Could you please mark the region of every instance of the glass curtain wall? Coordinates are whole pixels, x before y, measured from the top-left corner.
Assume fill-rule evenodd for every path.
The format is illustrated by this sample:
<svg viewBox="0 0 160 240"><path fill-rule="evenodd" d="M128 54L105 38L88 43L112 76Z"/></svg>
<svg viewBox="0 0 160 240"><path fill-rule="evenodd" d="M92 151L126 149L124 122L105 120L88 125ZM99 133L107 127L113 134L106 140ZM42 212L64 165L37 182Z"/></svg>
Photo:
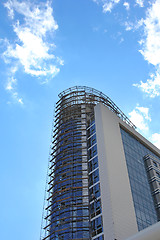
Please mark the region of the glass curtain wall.
<svg viewBox="0 0 160 240"><path fill-rule="evenodd" d="M151 192L145 167L144 161L144 157L148 154L154 156L156 155L152 152L140 142L130 134L123 129L121 127L121 132L124 149L126 160L128 171L131 188L132 194L135 210L137 222L138 227L139 231L157 222L158 221L155 207Z"/></svg>

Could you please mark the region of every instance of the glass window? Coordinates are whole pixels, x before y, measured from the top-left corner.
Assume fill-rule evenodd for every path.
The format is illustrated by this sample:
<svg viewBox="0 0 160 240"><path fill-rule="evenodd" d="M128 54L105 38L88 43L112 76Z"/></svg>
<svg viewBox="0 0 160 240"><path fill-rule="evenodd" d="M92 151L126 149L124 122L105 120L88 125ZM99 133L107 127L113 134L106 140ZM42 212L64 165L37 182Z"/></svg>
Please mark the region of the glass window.
<svg viewBox="0 0 160 240"><path fill-rule="evenodd" d="M96 170L89 175L89 186L93 185L94 184L99 181L99 170L98 169Z"/></svg>
<svg viewBox="0 0 160 240"><path fill-rule="evenodd" d="M155 209L154 202L152 197L150 188L146 171L143 159L145 155L150 154L155 157L155 154L153 153L146 147L125 130L121 129L122 142L123 142L125 156L126 160L131 188L134 204L138 228L140 230L144 229L145 227L157 222L157 214Z"/></svg>
<svg viewBox="0 0 160 240"><path fill-rule="evenodd" d="M89 148L96 143L96 134L93 135L88 139L87 144L88 149Z"/></svg>
<svg viewBox="0 0 160 240"><path fill-rule="evenodd" d="M89 128L87 130L87 135L88 137L92 135L95 131L95 124L93 125Z"/></svg>
<svg viewBox="0 0 160 240"><path fill-rule="evenodd" d="M88 164L89 164L89 172L90 172L97 168L98 166L98 157L93 158Z"/></svg>
<svg viewBox="0 0 160 240"><path fill-rule="evenodd" d="M94 157L97 153L97 145L94 145L93 147L88 150L88 160Z"/></svg>

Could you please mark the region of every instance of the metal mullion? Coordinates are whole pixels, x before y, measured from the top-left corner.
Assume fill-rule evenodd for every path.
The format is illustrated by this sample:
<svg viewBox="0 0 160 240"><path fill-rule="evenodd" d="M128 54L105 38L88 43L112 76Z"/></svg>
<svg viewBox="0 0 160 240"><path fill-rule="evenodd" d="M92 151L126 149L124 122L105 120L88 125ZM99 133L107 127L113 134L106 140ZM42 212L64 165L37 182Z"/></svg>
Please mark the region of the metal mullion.
<svg viewBox="0 0 160 240"><path fill-rule="evenodd" d="M53 137L54 140L52 142L53 145L55 141L58 141L58 142L56 142L56 144L55 145L58 144L60 141L63 140L62 138L61 140L58 140L58 138L59 138L66 134L66 132L58 134L56 133L55 136ZM70 135L66 136L68 138L70 137ZM58 130L61 131L62 129ZM65 129L65 127L63 129ZM64 139L66 139L64 138ZM81 129L81 128L80 128ZM77 129L76 129L77 130Z"/></svg>
<svg viewBox="0 0 160 240"><path fill-rule="evenodd" d="M63 114L64 116L61 116L61 117L57 115L56 120L56 124L54 125L57 129L56 125L60 122L58 121L62 121L64 117L65 117L67 116ZM75 117L79 116L79 114L75 114L74 113ZM73 114L69 114L67 115L71 117L72 115ZM69 124L67 120L66 122L63 123ZM76 119L72 119L74 120L78 120L79 118L79 117Z"/></svg>
<svg viewBox="0 0 160 240"><path fill-rule="evenodd" d="M60 118L57 114L56 121L56 122L54 126L56 128L57 128L57 124L58 125L60 121L64 120L64 118L74 115L75 117L80 118L79 115L80 114L75 114L75 113L76 112L72 111L74 113L71 114L66 115L68 116L65 115Z"/></svg>
<svg viewBox="0 0 160 240"><path fill-rule="evenodd" d="M69 141L66 145L66 143L64 143L57 148L56 149L56 150L54 150L52 154L56 152L57 150L58 152L58 150L60 147L64 147L70 144L70 143L74 143L74 140ZM79 142L75 142L78 144L82 143L82 141L77 141ZM56 146L52 147L52 150L54 147ZM60 139L59 142L57 144L61 141ZM70 137L66 138L69 139L69 138ZM65 138L64 140L66 140ZM74 148L74 145L73 146Z"/></svg>
<svg viewBox="0 0 160 240"><path fill-rule="evenodd" d="M78 104L78 106L82 104L80 103L76 104L71 105L73 106L70 105L63 108L64 109L59 110L59 111L55 116L56 119L58 115L60 115L61 112L63 112L63 115L67 109L70 108L70 112L72 112L72 107L73 109L75 105L76 107ZM60 107L62 108L62 106ZM71 102L72 102L72 101L71 100ZM69 113L68 114L69 116Z"/></svg>
<svg viewBox="0 0 160 240"><path fill-rule="evenodd" d="M59 218L59 220L67 219L71 218L71 219L74 218L83 218L81 219L85 218L89 218L89 217L87 214L86 216L82 215L76 215L78 216L75 216L71 217L73 216L65 217ZM56 222L58 220L51 221L53 220L49 220L50 222L51 223L47 225L49 226L51 224ZM48 217L52 215L53 213L57 211L58 212L60 210L56 210L56 211L53 211L49 214L51 215L46 216ZM83 206L82 204L80 209L83 209L84 207L86 208L89 206L87 205ZM62 212L56 216L60 216L61 217L61 214L65 213L63 212ZM65 212L70 212L70 210L68 210L66 211ZM65 208L63 208L64 211L65 209ZM66 206L66 210L67 208ZM79 221L81 221L80 219ZM68 222L70 222L69 220ZM77 223L77 220L76 221Z"/></svg>
<svg viewBox="0 0 160 240"><path fill-rule="evenodd" d="M83 129L82 128L78 128L76 129L71 129L71 130L64 133L62 133L55 138L57 139L53 140L56 141L57 140L56 144L54 144L55 145L51 148L53 149L60 141L65 140L66 140L65 137L62 139L58 140L58 138L59 138L67 133L78 132L80 131L81 133ZM68 140L68 138L71 136L66 136ZM53 144L55 142L53 142L51 143ZM60 147L64 145L62 143L62 145ZM58 148L54 151L55 152ZM79 135L78 133L77 135Z"/></svg>
<svg viewBox="0 0 160 240"><path fill-rule="evenodd" d="M68 159L69 158L71 157L63 157L59 160L49 168L51 170L56 164L58 162L63 160L63 161ZM62 165L54 169L54 172L58 169L64 166ZM74 162L76 163L81 163L80 159L79 161ZM83 163L86 163L88 161L83 161ZM69 163L67 164L65 165L67 166L69 164L71 164ZM81 156L80 154L79 156ZM74 160L76 160L75 158ZM87 156L87 155L86 154L86 156Z"/></svg>
<svg viewBox="0 0 160 240"><path fill-rule="evenodd" d="M89 188L85 186L81 186L83 187L73 187L65 189L60 191L55 191L48 199L47 197L47 201L52 198L52 196L56 194L56 193L63 192L67 191L71 189L73 190L78 189Z"/></svg>
<svg viewBox="0 0 160 240"><path fill-rule="evenodd" d="M81 147L81 148L72 149L75 150L74 152L78 151L76 150L80 150L87 149L85 147ZM61 154L59 153L55 155L55 158L59 155ZM66 153L68 151L66 150L62 151ZM52 152L51 157L53 154ZM52 160L49 161L52 162Z"/></svg>
<svg viewBox="0 0 160 240"><path fill-rule="evenodd" d="M62 108L62 103L63 105L72 103L74 101L74 99L76 99L77 98L77 96L71 96L71 97L67 98L67 100L71 100L66 102L65 102L66 101L66 99L61 101L61 103L57 105L56 104L57 112L59 110ZM78 95L79 97L83 97L84 96L84 94L83 95ZM80 98L79 100L83 100ZM80 104L79 102L78 104ZM76 105L77 103L75 104ZM69 94L68 94L69 95ZM63 102L64 102L64 103ZM64 109L63 109L64 110Z"/></svg>

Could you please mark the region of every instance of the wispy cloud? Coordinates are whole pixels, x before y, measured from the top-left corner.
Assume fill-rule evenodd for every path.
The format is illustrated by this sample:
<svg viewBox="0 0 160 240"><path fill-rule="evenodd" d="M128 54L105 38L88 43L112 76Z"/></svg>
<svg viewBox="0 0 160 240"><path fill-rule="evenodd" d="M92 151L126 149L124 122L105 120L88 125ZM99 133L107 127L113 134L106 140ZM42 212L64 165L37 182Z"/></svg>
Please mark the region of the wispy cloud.
<svg viewBox="0 0 160 240"><path fill-rule="evenodd" d="M151 118L149 112L149 108L143 107L141 107L138 105L133 109L134 110L129 113L130 119L136 126L138 131L149 139L154 145L160 149L160 133L151 133L150 129L149 128L149 123L151 122Z"/></svg>
<svg viewBox="0 0 160 240"><path fill-rule="evenodd" d="M13 31L16 37L13 41L6 41L7 47L3 55L5 61L8 65L8 67L12 68L13 64L17 66L17 70L13 73L11 69L13 75L8 82L8 88L13 91L13 83L14 75L19 69L23 67L24 73L41 78L45 77L45 82L47 82L49 78L53 78L60 70L60 66L64 64L62 59L54 55L54 51L56 47L53 41L54 33L59 28L53 16L53 10L50 2L40 2L38 5L33 2L29 1L8 0L4 5L8 11L8 15L12 22ZM52 39L52 43L49 42L50 38Z"/></svg>
<svg viewBox="0 0 160 240"><path fill-rule="evenodd" d="M140 84L134 84L134 86L136 86L146 93L152 98L160 95L160 0L156 0L147 11L146 17L143 21L144 34L144 38L139 42L141 46L140 52L148 63L151 64L155 67L155 72L150 75L150 79L149 80L148 78L146 82L140 82Z"/></svg>
<svg viewBox="0 0 160 240"><path fill-rule="evenodd" d="M150 140L154 143L153 144L159 148L160 150L160 133L154 133L154 135L153 133Z"/></svg>
<svg viewBox="0 0 160 240"><path fill-rule="evenodd" d="M145 132L149 130L148 123L151 122L151 117L149 115L149 108L141 107L137 106L137 108L136 106L134 110L133 108L133 111L129 113L130 119L136 126L140 131Z"/></svg>
<svg viewBox="0 0 160 240"><path fill-rule="evenodd" d="M98 4L101 4L103 8L103 12L106 13L107 12L111 12L115 5L119 3L121 1L119 0L108 0L110 1L106 0L92 0Z"/></svg>
<svg viewBox="0 0 160 240"><path fill-rule="evenodd" d="M15 78L11 77L10 79L9 77L6 85L6 90L10 91L13 90L15 85L16 85L17 81Z"/></svg>
<svg viewBox="0 0 160 240"><path fill-rule="evenodd" d="M18 68L16 65L11 67L9 73L8 71L8 76L5 86L5 90L9 93L11 94L12 99L14 103L17 103L21 105L25 104L23 102L23 101L22 97L20 97L17 91L17 80L14 75L15 75L16 72ZM7 102L10 103L12 102Z"/></svg>
<svg viewBox="0 0 160 240"><path fill-rule="evenodd" d="M103 9L103 11L104 13L111 12L115 6L119 3L121 2L119 1L123 2L120 0L92 0L98 4L102 5ZM144 0L135 0L135 4L133 5L140 7L144 7ZM124 0L123 5L126 9L127 10L131 9L130 8L130 3L126 1L125 2Z"/></svg>
<svg viewBox="0 0 160 240"><path fill-rule="evenodd" d="M136 0L136 4L140 7L144 7L144 0Z"/></svg>
<svg viewBox="0 0 160 240"><path fill-rule="evenodd" d="M104 1L103 7L103 11L106 12L111 12L111 11L115 5L119 3L121 1L119 0L110 0L112 1L107 2L109 1Z"/></svg>
<svg viewBox="0 0 160 240"><path fill-rule="evenodd" d="M132 31L130 30L134 31L138 30L141 26L142 28L143 22L145 20L142 19L135 22L127 21L125 21L123 25L125 26L125 30L128 31Z"/></svg>
<svg viewBox="0 0 160 240"><path fill-rule="evenodd" d="M124 2L123 5L126 9L127 10L131 9L130 8L130 4L128 2Z"/></svg>
<svg viewBox="0 0 160 240"><path fill-rule="evenodd" d="M52 33L58 29L58 26L53 17L53 11L51 7L49 2L44 4L34 5L33 3L26 1L20 2L16 0L10 0L6 2L5 6L8 10L8 14L13 21L13 30L17 36L16 43L12 43L8 42L8 46L6 51L4 52L4 56L7 61L11 61L16 60L23 66L26 73L37 76L47 76L48 74L52 74L52 76L56 75L59 71L57 58L55 57L53 53L55 46L54 44L48 44L46 37L47 32L52 31ZM23 18L23 21L16 18L16 13L20 14Z"/></svg>
<svg viewBox="0 0 160 240"><path fill-rule="evenodd" d="M13 102L19 103L21 105L25 104L24 103L22 97L19 97L19 95L17 91L16 92L17 79L12 76L10 77L8 77L7 83L5 87L5 88L11 95Z"/></svg>
<svg viewBox="0 0 160 240"><path fill-rule="evenodd" d="M124 23L125 29L126 31L130 31L134 29L135 25L134 23L127 21Z"/></svg>
<svg viewBox="0 0 160 240"><path fill-rule="evenodd" d="M19 96L18 92L14 91L12 93L12 97L13 101L21 105L25 104L24 103L22 98L20 97ZM10 102L9 101L9 103L10 103Z"/></svg>
<svg viewBox="0 0 160 240"><path fill-rule="evenodd" d="M149 80L148 78L146 82L140 81L140 84L133 84L133 86L135 86L139 88L151 98L153 98L157 96L160 96L160 74L158 72L158 68L157 71L153 74L151 74Z"/></svg>

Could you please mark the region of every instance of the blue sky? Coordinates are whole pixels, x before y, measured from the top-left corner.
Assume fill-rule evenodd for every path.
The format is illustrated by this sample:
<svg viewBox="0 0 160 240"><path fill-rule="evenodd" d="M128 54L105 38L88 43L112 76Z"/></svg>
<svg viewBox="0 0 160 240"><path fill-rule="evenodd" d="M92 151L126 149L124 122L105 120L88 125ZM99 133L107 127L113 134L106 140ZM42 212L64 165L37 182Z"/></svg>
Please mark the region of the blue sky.
<svg viewBox="0 0 160 240"><path fill-rule="evenodd" d="M39 239L45 183L51 133L53 112L55 104L58 99L58 93L71 86L80 85L96 88L110 97L131 120L137 127L138 131L160 148L160 129L159 125L160 117L160 16L160 0L149 1L145 0L62 0L45 1L27 0L2 0L0 4L0 20L1 24L0 31L0 86L1 98L0 102L1 118L0 128L1 132L1 172L0 176L1 192L0 204L1 208L0 224L1 228L1 240L35 240Z"/></svg>

